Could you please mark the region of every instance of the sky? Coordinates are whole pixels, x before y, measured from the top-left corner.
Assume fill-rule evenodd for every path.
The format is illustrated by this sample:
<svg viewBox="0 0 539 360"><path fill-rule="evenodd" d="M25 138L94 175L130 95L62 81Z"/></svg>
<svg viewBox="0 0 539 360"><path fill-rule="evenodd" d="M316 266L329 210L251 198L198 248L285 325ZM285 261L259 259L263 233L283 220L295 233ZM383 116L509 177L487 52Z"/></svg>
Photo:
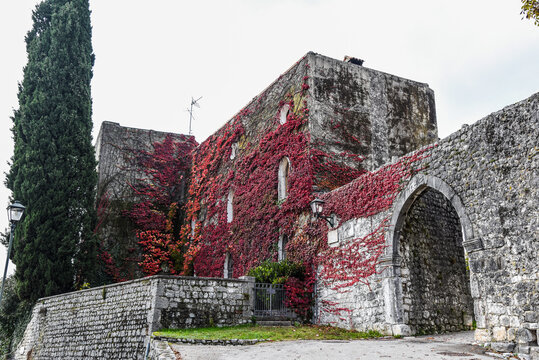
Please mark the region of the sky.
<svg viewBox="0 0 539 360"><path fill-rule="evenodd" d="M274 80L310 50L340 60L347 55L365 59L364 66L428 84L435 93L439 134L441 138L503 107L524 99L539 91L539 28L531 21L522 19L519 0L384 0L157 0L152 2L137 0L90 0L93 31L93 46L96 59L92 84L94 141L102 121L113 121L125 126L188 134L190 98L200 99L200 108L195 108L192 130L199 143L207 138ZM31 14L39 0L0 1L0 170L4 179L13 150L11 130L13 109L18 108L17 89L27 60L24 39L32 25ZM0 204L8 205L10 193L1 182L0 187ZM0 215L0 230L8 227L7 215ZM5 261L5 248L0 246L0 265Z"/></svg>

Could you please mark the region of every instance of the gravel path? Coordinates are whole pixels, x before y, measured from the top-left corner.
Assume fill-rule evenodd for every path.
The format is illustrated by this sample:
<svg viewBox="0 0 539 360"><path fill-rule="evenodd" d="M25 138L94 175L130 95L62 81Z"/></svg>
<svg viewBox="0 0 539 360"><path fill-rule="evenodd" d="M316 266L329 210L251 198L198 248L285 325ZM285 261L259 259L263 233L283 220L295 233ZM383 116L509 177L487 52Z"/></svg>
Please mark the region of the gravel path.
<svg viewBox="0 0 539 360"><path fill-rule="evenodd" d="M410 359L447 360L453 359L472 360L492 360L503 356L486 353L482 347L473 344L473 332L463 332L444 335L413 337L398 339L391 338L347 341L290 341L261 343L247 346L222 346L171 344L173 350L181 355L181 360L223 360L227 359L244 360L277 360L300 359L318 360L325 359L367 360L386 359Z"/></svg>

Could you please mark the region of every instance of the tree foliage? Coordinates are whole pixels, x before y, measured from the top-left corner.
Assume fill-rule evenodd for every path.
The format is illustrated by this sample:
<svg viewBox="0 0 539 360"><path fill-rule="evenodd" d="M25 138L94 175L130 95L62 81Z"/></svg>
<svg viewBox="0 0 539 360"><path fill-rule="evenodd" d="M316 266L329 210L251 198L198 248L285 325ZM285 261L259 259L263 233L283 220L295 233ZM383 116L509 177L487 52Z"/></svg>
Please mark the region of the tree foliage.
<svg viewBox="0 0 539 360"><path fill-rule="evenodd" d="M6 183L12 191L12 196L26 206L25 216L16 231L13 256L16 267L15 277L17 282L18 294L21 299L32 302L41 297L74 290L74 281L81 283L88 281L96 258L95 243L92 231L95 220L96 163L91 138L92 125L90 84L94 59L91 41L90 13L88 0L47 0L37 5L33 13L33 26L25 38L28 57L18 95L19 105L13 116L14 155Z"/></svg>
<svg viewBox="0 0 539 360"><path fill-rule="evenodd" d="M529 19L533 19L535 23L535 25L539 26L539 0L522 0L521 14L525 16L525 18Z"/></svg>

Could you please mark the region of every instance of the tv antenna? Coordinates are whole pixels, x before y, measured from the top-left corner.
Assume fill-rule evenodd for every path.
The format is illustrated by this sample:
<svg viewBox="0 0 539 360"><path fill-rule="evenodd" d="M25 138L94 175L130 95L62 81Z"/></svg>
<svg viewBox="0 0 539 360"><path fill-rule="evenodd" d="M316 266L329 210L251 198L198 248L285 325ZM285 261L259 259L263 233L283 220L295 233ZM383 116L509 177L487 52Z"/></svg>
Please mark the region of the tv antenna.
<svg viewBox="0 0 539 360"><path fill-rule="evenodd" d="M200 108L200 106L198 103L198 101L203 97L201 97L195 100L192 96L190 107L190 108L186 110L190 114L189 125L189 135L192 135L192 127L191 129L192 123L193 118L194 120L193 113L193 106Z"/></svg>

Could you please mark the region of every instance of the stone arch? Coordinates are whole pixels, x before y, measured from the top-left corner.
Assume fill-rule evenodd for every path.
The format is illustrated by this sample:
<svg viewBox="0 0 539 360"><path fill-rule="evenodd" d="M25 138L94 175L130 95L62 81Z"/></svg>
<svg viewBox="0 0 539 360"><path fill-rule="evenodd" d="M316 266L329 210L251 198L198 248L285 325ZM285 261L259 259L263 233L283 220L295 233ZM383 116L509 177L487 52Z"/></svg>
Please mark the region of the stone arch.
<svg viewBox="0 0 539 360"><path fill-rule="evenodd" d="M464 243L467 245L475 240L473 228L461 200L456 193L448 184L438 177L427 175L419 174L412 178L404 190L399 194L394 203L392 209L392 215L389 226L386 239L386 244L391 252L390 256L394 257L398 256L398 240L400 236L400 229L405 218L407 212L416 199L427 189L431 188L440 192L450 201L457 213L462 226ZM466 245L466 250L469 250Z"/></svg>
<svg viewBox="0 0 539 360"><path fill-rule="evenodd" d="M406 281L410 264L400 256L402 248L400 242L401 236L407 236L402 232L410 211L417 211L414 207L418 201L424 201L426 197L438 197L438 202L445 202L447 208L452 211L459 224L458 229L454 229L453 237L460 241L457 245L461 246L462 258L458 260L464 263L464 253L462 247L468 252L474 251L483 248L480 239L475 239L473 228L461 200L454 190L440 178L428 175L419 174L412 178L406 187L395 200L392 209L392 214L386 235L387 251L382 263L386 269L384 280L384 290L386 322L393 325L392 333L406 335L418 330L409 328L407 314L410 303L406 299L408 291ZM469 293L470 281L470 275L469 273L465 284ZM473 308L470 314L473 315Z"/></svg>
<svg viewBox="0 0 539 360"><path fill-rule="evenodd" d="M278 200L280 201L286 199L288 195L289 180L289 176L291 168L290 161L288 157L283 157L280 161L279 165L278 174Z"/></svg>

